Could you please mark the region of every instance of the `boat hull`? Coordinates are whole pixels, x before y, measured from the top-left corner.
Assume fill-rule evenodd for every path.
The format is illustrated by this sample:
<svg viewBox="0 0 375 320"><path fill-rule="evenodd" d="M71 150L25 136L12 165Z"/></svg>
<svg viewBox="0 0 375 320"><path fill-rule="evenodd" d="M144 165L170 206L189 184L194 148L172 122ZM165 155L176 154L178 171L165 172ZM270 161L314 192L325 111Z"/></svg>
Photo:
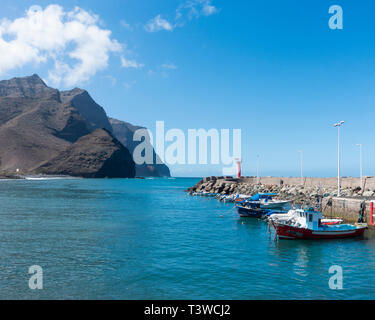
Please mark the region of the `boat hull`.
<svg viewBox="0 0 375 320"><path fill-rule="evenodd" d="M341 230L312 230L303 228L299 228L283 224L277 223L276 224L273 220L272 223L280 239L339 239L344 238L357 237L362 235L366 229L366 227L359 227L355 229Z"/></svg>
<svg viewBox="0 0 375 320"><path fill-rule="evenodd" d="M263 217L266 213L265 211L257 208L251 208L239 206L237 206L237 210L240 217L248 217L259 218Z"/></svg>

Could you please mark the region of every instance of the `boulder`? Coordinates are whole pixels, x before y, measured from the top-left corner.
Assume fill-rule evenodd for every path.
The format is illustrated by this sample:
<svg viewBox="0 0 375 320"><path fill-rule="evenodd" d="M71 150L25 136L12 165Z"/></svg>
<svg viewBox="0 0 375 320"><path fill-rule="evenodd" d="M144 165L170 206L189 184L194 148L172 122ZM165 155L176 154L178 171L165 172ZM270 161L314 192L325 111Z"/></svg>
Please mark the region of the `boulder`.
<svg viewBox="0 0 375 320"><path fill-rule="evenodd" d="M374 193L372 190L368 190L364 192L363 192L362 196L367 197L371 197L375 194Z"/></svg>

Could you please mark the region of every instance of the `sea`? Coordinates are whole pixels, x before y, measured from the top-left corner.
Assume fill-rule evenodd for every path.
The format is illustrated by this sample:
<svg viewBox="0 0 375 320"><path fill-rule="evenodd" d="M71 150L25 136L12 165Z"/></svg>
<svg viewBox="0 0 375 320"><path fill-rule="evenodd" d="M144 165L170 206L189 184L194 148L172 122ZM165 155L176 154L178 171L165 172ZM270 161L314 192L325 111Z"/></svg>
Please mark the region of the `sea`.
<svg viewBox="0 0 375 320"><path fill-rule="evenodd" d="M362 238L335 240L276 240L264 220L240 218L232 204L220 202L216 199L190 196L184 190L196 183L200 179L186 178L156 179L74 179L0 180L0 299L153 299L325 299L375 299L375 234L369 230ZM39 288L33 289L34 266L39 266Z"/></svg>

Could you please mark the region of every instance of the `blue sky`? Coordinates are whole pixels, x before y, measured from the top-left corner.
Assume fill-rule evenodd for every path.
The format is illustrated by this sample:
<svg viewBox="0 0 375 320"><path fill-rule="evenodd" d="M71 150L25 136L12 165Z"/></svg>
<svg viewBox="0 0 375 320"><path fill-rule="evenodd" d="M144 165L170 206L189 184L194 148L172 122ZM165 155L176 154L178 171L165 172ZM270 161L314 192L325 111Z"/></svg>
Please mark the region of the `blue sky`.
<svg viewBox="0 0 375 320"><path fill-rule="evenodd" d="M112 48L108 55L108 65L73 85L87 89L96 101L103 106L109 115L154 130L156 119L165 121L166 129L177 128L185 130L189 128L242 128L243 174L256 175L256 155L261 157L261 175L297 176L299 172L299 149L304 151L304 173L308 176L335 176L337 171L337 130L332 126L336 121L346 120L342 130L342 175L359 176L359 151L355 144L362 143L364 151L364 175L375 175L375 146L374 142L375 114L374 108L375 24L373 17L375 5L372 1L235 1L214 0L195 4L196 15L185 9L187 1L124 0L120 1L16 1L2 0L0 17L12 21L25 15L25 11L32 5L39 5L44 9L51 4L58 4L68 13L77 6L99 17L97 24L102 29L111 31L110 38L123 48ZM54 63L48 60L37 64L33 61L7 70L0 75L2 79L36 73L53 86L48 77ZM173 173L180 176L220 174L219 168L203 166L173 168ZM330 30L328 8L335 4L341 5L344 12L344 30ZM158 15L161 29L150 33L150 24ZM62 81L56 86L62 89L72 87ZM203 11L204 4L213 7L212 11ZM180 8L181 17L176 20L176 11ZM127 62L121 66L121 57Z"/></svg>

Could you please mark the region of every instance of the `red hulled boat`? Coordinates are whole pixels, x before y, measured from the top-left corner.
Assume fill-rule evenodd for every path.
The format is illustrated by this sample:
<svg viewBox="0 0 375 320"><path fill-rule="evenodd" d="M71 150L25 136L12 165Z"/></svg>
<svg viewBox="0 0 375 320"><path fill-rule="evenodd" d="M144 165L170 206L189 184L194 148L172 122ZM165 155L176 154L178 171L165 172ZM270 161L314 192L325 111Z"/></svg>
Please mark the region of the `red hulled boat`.
<svg viewBox="0 0 375 320"><path fill-rule="evenodd" d="M270 217L269 220L275 229L277 234L280 239L330 239L354 237L361 236L367 228L367 224L358 224L354 225L348 224L340 224L328 225L322 223L322 216L321 212L309 211L305 211L301 209L297 209L295 210L290 210L286 215L275 215Z"/></svg>

